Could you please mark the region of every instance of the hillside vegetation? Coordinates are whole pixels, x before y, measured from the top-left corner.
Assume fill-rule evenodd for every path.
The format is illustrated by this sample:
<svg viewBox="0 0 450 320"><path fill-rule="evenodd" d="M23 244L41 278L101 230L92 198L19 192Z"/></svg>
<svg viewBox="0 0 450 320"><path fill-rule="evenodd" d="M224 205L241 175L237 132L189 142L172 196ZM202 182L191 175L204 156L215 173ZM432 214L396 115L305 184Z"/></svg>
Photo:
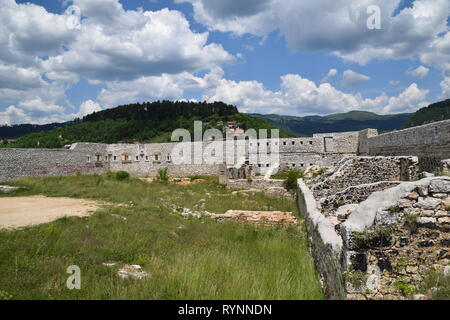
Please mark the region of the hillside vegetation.
<svg viewBox="0 0 450 320"><path fill-rule="evenodd" d="M292 116L266 115L254 114L254 116L259 117L279 127L299 136L310 136L316 133L343 132L362 130L368 128L374 128L381 132L395 130L401 128L404 124L413 114L379 115L374 113L361 111L351 111L351 112L326 116L316 116L298 117Z"/></svg>
<svg viewBox="0 0 450 320"><path fill-rule="evenodd" d="M193 134L194 120L202 121L204 125L203 129L218 128L217 121L237 121L243 129L277 129L277 127L263 119L239 113L236 107L219 102L213 103L204 103L157 101L159 102L126 105L94 113L85 117L77 123L42 132L33 133L19 138L16 142L6 145L6 147L23 148L59 148L71 143L78 142L110 143L139 141L143 143L148 142L169 142L173 131L179 128L187 129ZM280 137L292 137L293 135L281 129Z"/></svg>
<svg viewBox="0 0 450 320"><path fill-rule="evenodd" d="M433 122L445 120L450 119L450 99L432 104L430 106L423 108L419 110L405 123L404 128L407 128L421 125Z"/></svg>

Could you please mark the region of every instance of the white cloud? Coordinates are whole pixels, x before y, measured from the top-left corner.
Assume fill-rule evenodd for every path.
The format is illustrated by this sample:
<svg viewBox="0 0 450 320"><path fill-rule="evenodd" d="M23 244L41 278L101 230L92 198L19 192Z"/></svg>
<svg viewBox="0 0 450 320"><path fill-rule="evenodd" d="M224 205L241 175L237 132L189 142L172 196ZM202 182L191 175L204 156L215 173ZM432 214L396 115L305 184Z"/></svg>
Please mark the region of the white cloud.
<svg viewBox="0 0 450 320"><path fill-rule="evenodd" d="M84 101L80 106L79 116L82 117L91 114L95 112L101 111L101 109L100 105L92 100L86 100L88 101Z"/></svg>
<svg viewBox="0 0 450 320"><path fill-rule="evenodd" d="M313 82L298 75L290 74L281 77L281 85L278 91L267 90L261 83L254 81L242 81L238 82L224 79L220 80L218 86L208 90L203 99L210 101L222 101L233 104L238 105L241 111L248 112L273 113L302 116L300 115L325 114L355 110L365 110L380 113L412 112L428 104L426 97L429 91L420 89L414 82L398 96L392 97L382 94L374 99L364 98L359 95L348 94L338 90L328 83L323 83L318 86Z"/></svg>
<svg viewBox="0 0 450 320"><path fill-rule="evenodd" d="M213 30L228 31L241 35L247 33L263 36L276 29L280 30L290 48L301 52L324 51L331 52L343 59L364 64L374 59L395 59L420 56L426 64L437 64L441 68L450 62L446 54L438 54L439 46L446 46L441 42L447 42L441 34L448 31L447 18L450 11L450 2L446 0L415 0L410 8L404 8L397 15L393 16L401 1L397 0L388 1L382 0L343 0L339 1L327 0L304 1L292 0L280 0L262 1L265 5L257 6L251 1L203 0L177 0L177 2L189 2L193 5L195 19ZM378 5L381 9L382 30L368 30L367 25L368 15L366 11L369 5ZM223 7L225 2L233 2L234 11L242 14L231 14ZM441 55L436 62L436 55Z"/></svg>
<svg viewBox="0 0 450 320"><path fill-rule="evenodd" d="M422 66L420 66L415 69L409 70L408 69L407 74L417 78L423 78L427 76L430 70L429 68Z"/></svg>
<svg viewBox="0 0 450 320"><path fill-rule="evenodd" d="M345 70L343 73L342 84L343 86L350 87L357 86L364 82L369 80L371 79L369 76L365 75L355 72L352 70Z"/></svg>
<svg viewBox="0 0 450 320"><path fill-rule="evenodd" d="M450 76L446 77L445 76L443 80L440 84L442 91L442 99L446 99L450 98Z"/></svg>
<svg viewBox="0 0 450 320"><path fill-rule="evenodd" d="M220 45L215 43L207 44L208 33L194 33L190 28L189 23L181 12L164 9L157 11L124 11L121 5L117 4L117 0L99 1L74 1L88 17L82 21L81 31L75 42L71 44L70 49L62 54L51 58L43 64L48 70L72 72L83 76L90 80L113 81L133 80L143 76L157 76L164 73L175 74L186 71L191 72L208 69L221 64L232 62L236 59ZM118 5L109 7L112 2Z"/></svg>
<svg viewBox="0 0 450 320"><path fill-rule="evenodd" d="M326 76L321 80L322 83L327 82L329 82L331 78L337 75L338 74L338 70L333 68L331 69L330 69Z"/></svg>
<svg viewBox="0 0 450 320"><path fill-rule="evenodd" d="M400 82L399 80L391 80L390 79L389 84L393 86L397 86L401 83Z"/></svg>

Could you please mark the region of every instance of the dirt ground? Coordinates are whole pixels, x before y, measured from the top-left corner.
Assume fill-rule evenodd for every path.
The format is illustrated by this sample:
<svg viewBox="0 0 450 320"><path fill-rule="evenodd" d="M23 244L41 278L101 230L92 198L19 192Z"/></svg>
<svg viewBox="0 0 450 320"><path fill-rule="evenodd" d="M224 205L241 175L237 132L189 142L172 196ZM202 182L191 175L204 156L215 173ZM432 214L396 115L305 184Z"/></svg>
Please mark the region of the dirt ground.
<svg viewBox="0 0 450 320"><path fill-rule="evenodd" d="M33 225L51 222L65 216L88 216L99 208L99 202L79 199L65 198L52 198L41 196L33 196L31 197L0 197L0 229L13 229Z"/></svg>

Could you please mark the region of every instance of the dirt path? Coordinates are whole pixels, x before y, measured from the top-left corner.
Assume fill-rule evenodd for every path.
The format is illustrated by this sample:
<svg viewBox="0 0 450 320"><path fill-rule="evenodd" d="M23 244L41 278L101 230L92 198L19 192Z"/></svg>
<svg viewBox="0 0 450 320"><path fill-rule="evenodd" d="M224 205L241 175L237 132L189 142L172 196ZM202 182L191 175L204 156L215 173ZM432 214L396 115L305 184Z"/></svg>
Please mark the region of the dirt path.
<svg viewBox="0 0 450 320"><path fill-rule="evenodd" d="M65 216L88 216L95 211L99 207L99 203L94 201L68 198L53 198L41 196L33 196L31 197L0 197L0 229L9 229L45 223L53 221Z"/></svg>

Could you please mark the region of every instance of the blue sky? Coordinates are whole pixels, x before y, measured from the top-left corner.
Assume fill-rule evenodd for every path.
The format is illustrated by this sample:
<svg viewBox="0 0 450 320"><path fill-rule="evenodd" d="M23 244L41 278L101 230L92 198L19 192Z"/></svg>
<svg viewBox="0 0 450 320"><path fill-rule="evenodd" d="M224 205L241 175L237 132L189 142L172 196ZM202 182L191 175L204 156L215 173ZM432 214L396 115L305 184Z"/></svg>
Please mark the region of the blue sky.
<svg viewBox="0 0 450 320"><path fill-rule="evenodd" d="M362 110L385 114L414 111L430 103L450 97L450 39L449 24L450 2L446 0L359 0L316 0L312 1L276 0L62 0L38 1L0 0L0 124L41 123L69 120L96 111L128 103L161 99L222 101L236 105L242 112L275 113L301 116ZM376 16L367 10L372 4L379 8L380 29L367 28L367 20Z"/></svg>

